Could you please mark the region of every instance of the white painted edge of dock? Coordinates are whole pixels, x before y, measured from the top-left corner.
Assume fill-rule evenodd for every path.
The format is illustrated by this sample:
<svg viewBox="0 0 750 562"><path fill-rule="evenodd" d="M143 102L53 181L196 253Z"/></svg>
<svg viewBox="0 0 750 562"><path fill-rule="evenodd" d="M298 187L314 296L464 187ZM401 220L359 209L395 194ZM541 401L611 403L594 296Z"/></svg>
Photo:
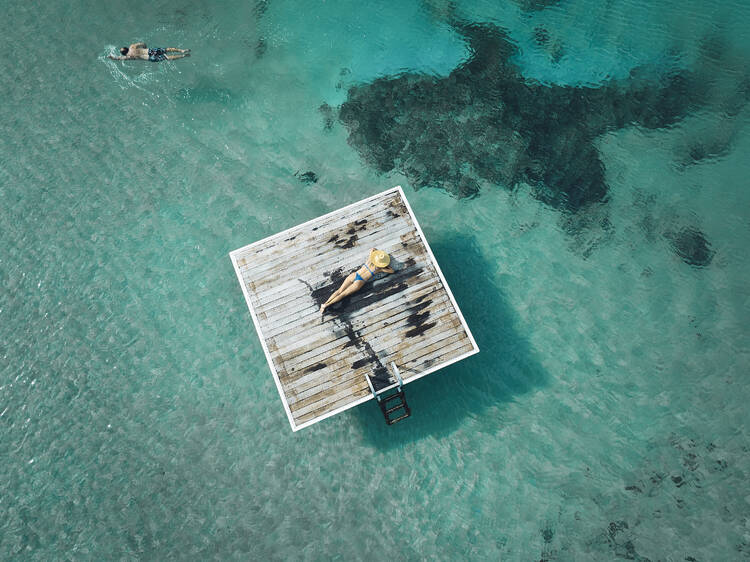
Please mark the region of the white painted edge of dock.
<svg viewBox="0 0 750 562"><path fill-rule="evenodd" d="M268 364L270 368L278 391L285 410L293 431L297 431L291 412L283 391L278 374L273 363L272 358L268 349L257 317L250 299L239 265L237 264L235 255L230 253L231 260L239 281L255 327Z"/></svg>
<svg viewBox="0 0 750 562"><path fill-rule="evenodd" d="M403 200L418 233L445 289L471 342L473 349L468 352L450 360L434 366L404 381L405 385L452 364L469 357L479 352L478 346L448 285L401 186L399 185L325 214L290 228L232 251L229 254L231 260L241 287L262 347L272 374L291 427L294 432L309 426L373 399L372 394L340 407L321 416L300 424L296 425L271 356L266 344L256 313L251 302L250 297L237 261L237 255L257 245L288 234L292 231L326 218L385 195L392 192L398 192Z"/></svg>

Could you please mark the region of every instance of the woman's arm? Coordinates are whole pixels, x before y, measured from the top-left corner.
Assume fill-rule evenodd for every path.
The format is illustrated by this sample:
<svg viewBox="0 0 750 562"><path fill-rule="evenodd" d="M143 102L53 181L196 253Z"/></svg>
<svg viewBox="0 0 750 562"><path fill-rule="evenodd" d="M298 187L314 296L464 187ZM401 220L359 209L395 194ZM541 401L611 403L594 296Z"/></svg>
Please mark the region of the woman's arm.
<svg viewBox="0 0 750 562"><path fill-rule="evenodd" d="M396 273L394 272L396 271L389 267L385 267L387 268L379 268L381 271L389 274Z"/></svg>

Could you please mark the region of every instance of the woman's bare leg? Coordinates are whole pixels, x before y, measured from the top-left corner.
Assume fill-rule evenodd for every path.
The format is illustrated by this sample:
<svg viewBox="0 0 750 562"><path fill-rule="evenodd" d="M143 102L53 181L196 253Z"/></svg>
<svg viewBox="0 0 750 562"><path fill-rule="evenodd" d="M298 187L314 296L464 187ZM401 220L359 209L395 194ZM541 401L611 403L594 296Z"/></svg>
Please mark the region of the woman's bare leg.
<svg viewBox="0 0 750 562"><path fill-rule="evenodd" d="M340 287L329 297L328 302L333 298L345 290L354 282L357 273L350 273L345 279L342 283Z"/></svg>
<svg viewBox="0 0 750 562"><path fill-rule="evenodd" d="M325 304L321 306L321 312L324 312L325 308L329 306L358 291L366 282L357 280L353 282L341 292L337 291L338 294L334 293L328 300Z"/></svg>
<svg viewBox="0 0 750 562"><path fill-rule="evenodd" d="M354 274L349 274L351 275L347 276L340 286L331 296L336 295L344 291L354 280Z"/></svg>
<svg viewBox="0 0 750 562"><path fill-rule="evenodd" d="M350 273L345 279L342 283L340 287L329 297L325 303L321 305L320 311L321 313L332 303L334 298L335 298L339 295L351 285L355 278L355 273Z"/></svg>

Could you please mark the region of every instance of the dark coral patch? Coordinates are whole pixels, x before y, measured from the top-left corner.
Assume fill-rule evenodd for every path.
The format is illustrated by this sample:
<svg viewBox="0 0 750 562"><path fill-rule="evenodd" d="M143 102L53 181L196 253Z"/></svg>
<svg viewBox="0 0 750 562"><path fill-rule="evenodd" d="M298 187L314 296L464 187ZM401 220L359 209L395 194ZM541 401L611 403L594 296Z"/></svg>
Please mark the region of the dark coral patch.
<svg viewBox="0 0 750 562"><path fill-rule="evenodd" d="M546 28L540 25L534 28L534 38L536 43L541 46L547 44L550 39L550 35Z"/></svg>
<svg viewBox="0 0 750 562"><path fill-rule="evenodd" d="M539 11L544 9L550 6L557 4L559 0L518 0L518 3L522 10L527 11Z"/></svg>
<svg viewBox="0 0 750 562"><path fill-rule="evenodd" d="M722 131L717 135L715 132L713 136L709 133L698 139L693 139L686 148L685 154L679 164L682 167L714 161L729 154L733 148L732 144L733 136Z"/></svg>
<svg viewBox="0 0 750 562"><path fill-rule="evenodd" d="M318 110L322 114L324 121L324 130L331 130L335 121L333 108L326 103L324 103L319 106Z"/></svg>
<svg viewBox="0 0 750 562"><path fill-rule="evenodd" d="M564 49L562 43L558 40L552 40L549 31L543 26L539 25L534 28L533 35L535 43L546 51L550 58L554 63L558 63L562 58L564 54Z"/></svg>
<svg viewBox="0 0 750 562"><path fill-rule="evenodd" d="M685 227L676 232L670 231L664 233L664 237L669 241L673 252L689 265L697 267L704 267L710 264L715 253L702 232L692 227Z"/></svg>
<svg viewBox="0 0 750 562"><path fill-rule="evenodd" d="M476 25L453 20L452 26L465 37L471 54L468 60L443 78L411 72L351 87L339 111L339 118L349 131L348 141L370 166L384 173L396 170L406 175L413 187L439 187L458 197L475 197L484 182L512 189L521 182L530 185L533 196L554 208L576 211L592 203L604 201L608 192L603 165L594 142L602 133L634 124L657 129L674 123L687 113L698 94L690 74L685 71L658 78L636 69L627 79L608 82L598 87L576 87L542 84L526 80L513 60L517 50L504 31L492 25ZM548 38L540 29L539 41Z"/></svg>
<svg viewBox="0 0 750 562"><path fill-rule="evenodd" d="M302 173L298 171L294 174L301 182L306 184L317 183L318 179L318 175L313 171L309 171Z"/></svg>
<svg viewBox="0 0 750 562"><path fill-rule="evenodd" d="M259 18L263 16L267 10L268 6L269 0L255 0L253 11L257 18Z"/></svg>

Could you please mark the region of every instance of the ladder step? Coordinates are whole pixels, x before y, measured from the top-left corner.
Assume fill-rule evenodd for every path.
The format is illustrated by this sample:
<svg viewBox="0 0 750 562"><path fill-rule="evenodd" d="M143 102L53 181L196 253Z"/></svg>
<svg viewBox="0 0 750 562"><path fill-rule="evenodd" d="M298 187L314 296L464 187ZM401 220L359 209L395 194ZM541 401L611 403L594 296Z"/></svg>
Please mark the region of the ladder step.
<svg viewBox="0 0 750 562"><path fill-rule="evenodd" d="M403 383L394 364L392 364L399 382L399 386L390 388L381 392L376 391L373 385L371 378L366 376L370 389L378 404L382 412L387 425L392 425L410 416L410 409L406 402L405 395L402 387ZM395 417L390 416L400 410L403 412Z"/></svg>
<svg viewBox="0 0 750 562"><path fill-rule="evenodd" d="M389 425L392 425L410 416L410 412L408 410L406 413L396 418L392 419L389 419L385 422Z"/></svg>

